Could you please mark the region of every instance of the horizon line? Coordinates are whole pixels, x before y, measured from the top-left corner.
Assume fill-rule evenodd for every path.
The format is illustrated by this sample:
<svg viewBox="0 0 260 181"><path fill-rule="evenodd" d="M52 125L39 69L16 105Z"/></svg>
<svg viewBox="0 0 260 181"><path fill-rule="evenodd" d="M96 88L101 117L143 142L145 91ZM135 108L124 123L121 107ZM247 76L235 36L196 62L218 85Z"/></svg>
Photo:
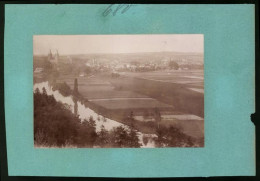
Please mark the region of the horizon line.
<svg viewBox="0 0 260 181"><path fill-rule="evenodd" d="M175 51L177 52L173 51L161 51L157 52L133 52L117 53L111 53L107 52L107 53L106 52L102 53L84 53L68 54L61 54L58 52L60 56L67 55L65 56L72 55L85 55L100 54L110 54L108 55L119 54L135 54L150 53L190 53L199 54L203 54L204 56L204 52L187 52ZM48 54L34 54L33 52L33 56L48 56L49 52ZM53 54L55 54L54 52Z"/></svg>

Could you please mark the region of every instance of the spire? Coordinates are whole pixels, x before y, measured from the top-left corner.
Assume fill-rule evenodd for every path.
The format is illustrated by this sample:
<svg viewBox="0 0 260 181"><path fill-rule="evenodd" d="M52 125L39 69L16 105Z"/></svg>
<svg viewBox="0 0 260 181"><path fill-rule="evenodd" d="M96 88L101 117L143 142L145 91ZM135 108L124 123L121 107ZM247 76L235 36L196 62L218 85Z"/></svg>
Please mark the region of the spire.
<svg viewBox="0 0 260 181"><path fill-rule="evenodd" d="M49 56L51 60L52 58L52 53L50 48L50 51Z"/></svg>
<svg viewBox="0 0 260 181"><path fill-rule="evenodd" d="M56 51L56 56L59 57L59 54L57 48Z"/></svg>

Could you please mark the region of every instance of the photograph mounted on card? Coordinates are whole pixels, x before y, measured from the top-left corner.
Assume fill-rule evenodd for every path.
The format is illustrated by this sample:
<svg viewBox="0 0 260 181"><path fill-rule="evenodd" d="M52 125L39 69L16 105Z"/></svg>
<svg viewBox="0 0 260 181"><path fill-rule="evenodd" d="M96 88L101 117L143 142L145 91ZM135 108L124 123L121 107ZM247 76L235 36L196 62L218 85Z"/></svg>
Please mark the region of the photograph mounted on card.
<svg viewBox="0 0 260 181"><path fill-rule="evenodd" d="M68 147L113 148L145 148L168 147L204 147L204 82L203 35L190 34L186 35L154 35L44 35L34 36L34 57L33 61L34 74L34 147L59 147L64 148Z"/></svg>
<svg viewBox="0 0 260 181"><path fill-rule="evenodd" d="M8 175L13 176L55 176L78 177L172 177L244 176L255 175L255 128L249 117L255 111L254 58L255 50L254 4L233 4L227 5L205 4L152 5L140 4L129 5L109 4L43 4L39 5L27 4L7 4L5 9L4 66L5 117L8 166Z"/></svg>

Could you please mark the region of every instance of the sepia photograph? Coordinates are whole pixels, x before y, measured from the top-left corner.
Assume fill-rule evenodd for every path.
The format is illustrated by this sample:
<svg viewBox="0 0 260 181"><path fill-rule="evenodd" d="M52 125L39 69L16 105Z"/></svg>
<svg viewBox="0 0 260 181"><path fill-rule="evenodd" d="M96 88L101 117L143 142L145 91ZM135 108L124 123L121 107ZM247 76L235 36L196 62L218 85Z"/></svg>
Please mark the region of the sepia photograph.
<svg viewBox="0 0 260 181"><path fill-rule="evenodd" d="M141 148L204 147L204 34L134 34L132 35L33 35L33 92L34 114L34 148Z"/></svg>

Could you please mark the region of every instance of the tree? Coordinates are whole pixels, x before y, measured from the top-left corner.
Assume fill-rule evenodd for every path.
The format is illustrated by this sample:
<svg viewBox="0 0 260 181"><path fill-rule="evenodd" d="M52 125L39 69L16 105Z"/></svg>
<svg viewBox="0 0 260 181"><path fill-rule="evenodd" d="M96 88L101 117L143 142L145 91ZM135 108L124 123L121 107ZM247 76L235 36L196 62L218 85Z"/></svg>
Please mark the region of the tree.
<svg viewBox="0 0 260 181"><path fill-rule="evenodd" d="M86 73L84 74L88 74L87 75L92 73L91 67L90 66L86 66L84 72Z"/></svg>
<svg viewBox="0 0 260 181"><path fill-rule="evenodd" d="M139 148L141 145L139 142L138 134L136 130L134 129L130 129L129 137L129 141L128 146L132 148Z"/></svg>
<svg viewBox="0 0 260 181"><path fill-rule="evenodd" d="M45 72L49 72L52 71L53 67L50 61L49 60L45 60L47 61L44 61L43 66Z"/></svg>
<svg viewBox="0 0 260 181"><path fill-rule="evenodd" d="M108 145L110 141L109 138L109 133L105 128L103 124L101 127L101 128L100 132L97 133L98 135L96 142L97 145L101 147L106 147L110 145Z"/></svg>
<svg viewBox="0 0 260 181"><path fill-rule="evenodd" d="M141 146L141 144L139 142L138 134L136 130L132 129L128 130L129 129L122 127L124 126L118 126L120 127L113 128L113 129L110 133L109 139L110 137L110 143L112 147L118 147L137 148Z"/></svg>
<svg viewBox="0 0 260 181"><path fill-rule="evenodd" d="M154 113L154 118L157 123L157 127L159 130L161 120L161 116L160 111L158 108L155 108Z"/></svg>
<svg viewBox="0 0 260 181"><path fill-rule="evenodd" d="M72 93L72 91L69 86L66 82L60 83L55 83L55 81L52 82L54 92L56 90L57 90L64 96L66 97L71 95Z"/></svg>
<svg viewBox="0 0 260 181"><path fill-rule="evenodd" d="M47 92L45 87L42 88L43 94L43 95L47 95Z"/></svg>
<svg viewBox="0 0 260 181"><path fill-rule="evenodd" d="M93 118L93 116L90 116L89 121L90 126L95 128L96 127L96 123Z"/></svg>
<svg viewBox="0 0 260 181"><path fill-rule="evenodd" d="M157 136L156 145L158 147L163 147L163 138L165 130L164 127L157 127L156 132Z"/></svg>
<svg viewBox="0 0 260 181"><path fill-rule="evenodd" d="M148 111L146 109L143 114L143 117L145 120L149 118L150 115Z"/></svg>
<svg viewBox="0 0 260 181"><path fill-rule="evenodd" d="M170 70L171 69L178 70L179 68L178 62L177 64L175 61L171 60L169 63Z"/></svg>
<svg viewBox="0 0 260 181"><path fill-rule="evenodd" d="M127 147L140 147L141 145L139 144L139 140L137 132L134 127L134 123L135 119L134 120L134 115L133 111L131 111L129 116L130 126L130 130L129 134L128 139Z"/></svg>
<svg viewBox="0 0 260 181"><path fill-rule="evenodd" d="M168 127L170 128L164 127L159 127L161 128L157 129L157 133L158 139L157 137L156 143L157 147L191 147L195 145L195 140L191 137L182 132L182 131L180 128L172 126Z"/></svg>
<svg viewBox="0 0 260 181"><path fill-rule="evenodd" d="M38 95L40 94L40 92L39 88L36 88L35 90L35 94Z"/></svg>
<svg viewBox="0 0 260 181"><path fill-rule="evenodd" d="M127 130L122 126L118 126L120 127L113 128L113 129L110 134L111 134L111 146L114 147L128 147L128 135Z"/></svg>
<svg viewBox="0 0 260 181"><path fill-rule="evenodd" d="M129 116L130 126L132 130L134 126L133 121L134 123L134 115L133 111L131 111Z"/></svg>
<svg viewBox="0 0 260 181"><path fill-rule="evenodd" d="M77 78L75 78L74 83L74 88L73 93L76 97L78 94L78 83Z"/></svg>
<svg viewBox="0 0 260 181"><path fill-rule="evenodd" d="M78 114L78 104L76 99L73 99L74 105L74 113L76 117Z"/></svg>
<svg viewBox="0 0 260 181"><path fill-rule="evenodd" d="M94 120L90 116L90 119L88 120L84 119L79 129L79 136L78 140L80 147L93 147L98 135L97 136L96 129L96 125Z"/></svg>
<svg viewBox="0 0 260 181"><path fill-rule="evenodd" d="M60 147L66 145L64 144L69 143L73 145L78 145L76 140L77 136L77 132L79 124L79 119L72 114L69 110L65 109L63 104L55 100L53 96L41 93L37 92L34 95L34 140L36 145L40 146L44 144L44 146L56 146ZM44 93L46 90L43 89Z"/></svg>

